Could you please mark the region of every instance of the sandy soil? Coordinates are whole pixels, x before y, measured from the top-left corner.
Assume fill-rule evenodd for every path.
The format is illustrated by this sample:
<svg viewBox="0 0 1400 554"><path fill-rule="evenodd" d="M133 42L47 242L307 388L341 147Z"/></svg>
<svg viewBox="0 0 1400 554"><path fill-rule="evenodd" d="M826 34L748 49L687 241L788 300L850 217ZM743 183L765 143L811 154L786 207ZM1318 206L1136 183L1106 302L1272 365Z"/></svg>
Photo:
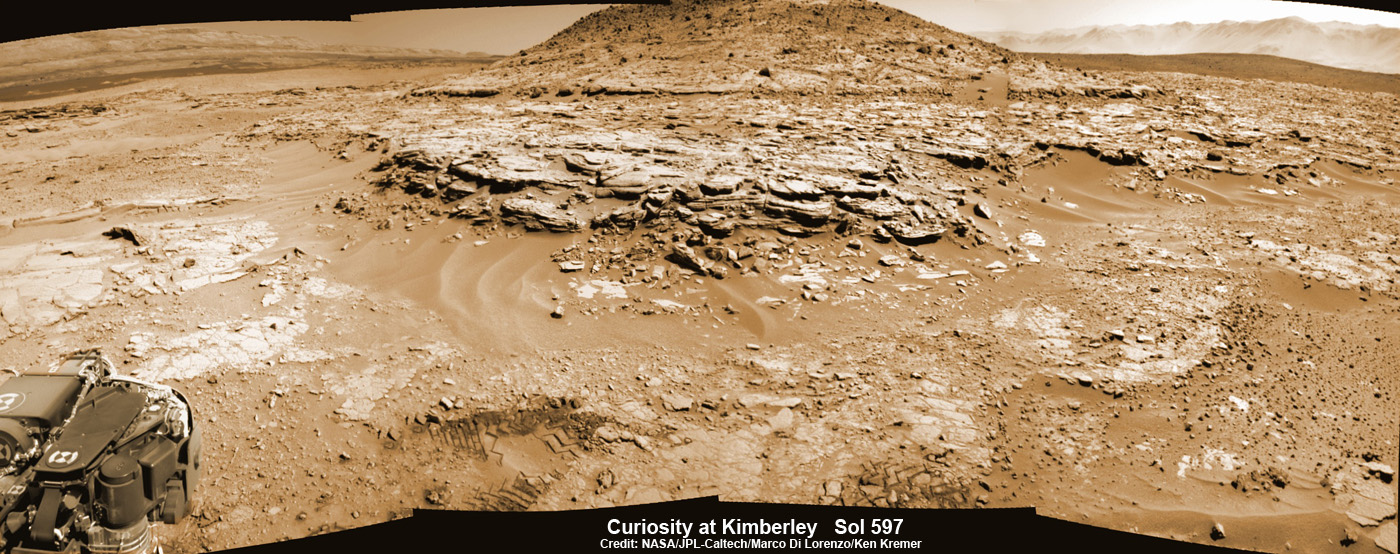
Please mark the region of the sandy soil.
<svg viewBox="0 0 1400 554"><path fill-rule="evenodd" d="M0 360L23 369L77 348L102 347L126 372L185 390L205 428L205 477L192 518L157 531L174 553L233 548L386 521L420 506L501 510L593 508L717 494L727 500L921 507L1033 506L1050 516L1176 539L1273 552L1395 552L1397 327L1400 232L1393 160L1397 98L1297 85L1229 82L1169 74L1052 89L1018 61L950 84L946 98L912 103L896 95L836 99L751 95L497 94L483 98L426 94L454 68L412 66L169 77L1 108ZM930 243L914 232L939 225L948 230ZM609 167L623 157L644 164L616 174Z"/></svg>

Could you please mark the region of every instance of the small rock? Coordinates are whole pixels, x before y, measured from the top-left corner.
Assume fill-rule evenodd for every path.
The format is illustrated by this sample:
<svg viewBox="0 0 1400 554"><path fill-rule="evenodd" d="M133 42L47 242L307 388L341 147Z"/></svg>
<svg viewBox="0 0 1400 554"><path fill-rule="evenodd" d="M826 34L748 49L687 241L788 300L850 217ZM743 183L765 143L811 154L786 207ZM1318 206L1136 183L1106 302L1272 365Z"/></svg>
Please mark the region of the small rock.
<svg viewBox="0 0 1400 554"><path fill-rule="evenodd" d="M615 442L621 439L621 435L618 430L610 426L605 425L598 427L595 431L595 436L606 442Z"/></svg>
<svg viewBox="0 0 1400 554"><path fill-rule="evenodd" d="M774 416L768 419L768 423L776 430L782 430L791 427L794 421L794 416L792 410L788 408L783 408Z"/></svg>
<svg viewBox="0 0 1400 554"><path fill-rule="evenodd" d="M654 447L650 438L643 436L636 436L634 441L637 446L643 450L648 452L652 451Z"/></svg>
<svg viewBox="0 0 1400 554"><path fill-rule="evenodd" d="M1391 466L1375 461L1362 463L1361 467L1367 471L1371 475L1378 477L1385 483L1389 483L1393 480L1395 471Z"/></svg>
<svg viewBox="0 0 1400 554"><path fill-rule="evenodd" d="M106 236L115 239L122 239L130 241L136 246L140 247L150 244L150 240L141 233L131 227L117 226L108 231L103 233Z"/></svg>
<svg viewBox="0 0 1400 554"><path fill-rule="evenodd" d="M1211 530L1210 535L1213 540L1220 540L1226 537L1225 532L1222 524L1218 523L1215 523Z"/></svg>
<svg viewBox="0 0 1400 554"><path fill-rule="evenodd" d="M564 315L564 311L562 306L557 306L550 314L551 317L555 319L561 319Z"/></svg>
<svg viewBox="0 0 1400 554"><path fill-rule="evenodd" d="M565 261L559 263L559 265L561 272L573 272L585 269L585 264L581 261Z"/></svg>
<svg viewBox="0 0 1400 554"><path fill-rule="evenodd" d="M687 411L691 410L693 403L692 398L675 395L663 394L661 398L663 408L669 411Z"/></svg>

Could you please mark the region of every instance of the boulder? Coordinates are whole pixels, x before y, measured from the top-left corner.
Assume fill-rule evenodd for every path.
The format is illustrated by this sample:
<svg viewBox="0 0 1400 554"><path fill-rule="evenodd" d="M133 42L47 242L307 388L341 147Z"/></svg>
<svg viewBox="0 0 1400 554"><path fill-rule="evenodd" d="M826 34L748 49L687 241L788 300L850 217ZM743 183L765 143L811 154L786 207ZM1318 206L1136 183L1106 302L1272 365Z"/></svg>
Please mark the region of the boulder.
<svg viewBox="0 0 1400 554"><path fill-rule="evenodd" d="M818 226L826 223L832 214L832 204L828 202L813 202L791 201L771 197L765 205L765 211L772 215L791 220L804 225Z"/></svg>
<svg viewBox="0 0 1400 554"><path fill-rule="evenodd" d="M590 174L597 174L611 167L613 162L608 154L596 152L588 152L570 152L563 155L562 158L566 168L572 171Z"/></svg>
<svg viewBox="0 0 1400 554"><path fill-rule="evenodd" d="M393 166L409 168L420 171L436 171L442 169L446 166L447 162L442 156L435 156L419 149L410 149L397 152L391 156Z"/></svg>
<svg viewBox="0 0 1400 554"><path fill-rule="evenodd" d="M102 234L115 240L126 240L131 242L138 247L145 246L150 244L150 239L142 232L132 227L126 226L116 226Z"/></svg>
<svg viewBox="0 0 1400 554"><path fill-rule="evenodd" d="M820 198L825 192L812 183L804 180L796 179L786 179L780 178L767 182L767 190L772 194L783 198L792 199L811 199Z"/></svg>
<svg viewBox="0 0 1400 554"><path fill-rule="evenodd" d="M592 221L593 227L604 227L610 225L622 228L633 228L646 217L647 212L640 203L633 203L615 209L609 212L602 213L595 216Z"/></svg>
<svg viewBox="0 0 1400 554"><path fill-rule="evenodd" d="M738 187L744 180L743 176L731 175L720 175L711 177L700 184L700 191L707 195L711 196L732 194L737 191Z"/></svg>
<svg viewBox="0 0 1400 554"><path fill-rule="evenodd" d="M903 203L891 198L883 198L875 200L861 199L855 199L848 197L843 197L838 200L838 205L845 210L877 219L892 219L909 213L908 209Z"/></svg>
<svg viewBox="0 0 1400 554"><path fill-rule="evenodd" d="M848 179L824 179L816 185L826 193L838 198L845 197L874 199L879 197L886 189L884 185L877 182L871 183Z"/></svg>
<svg viewBox="0 0 1400 554"><path fill-rule="evenodd" d="M475 200L469 200L455 206L451 212L451 217L468 220L474 222L481 222L488 221L492 216L493 212L490 203L485 199L477 199Z"/></svg>
<svg viewBox="0 0 1400 554"><path fill-rule="evenodd" d="M660 398L663 408L669 411L690 411L693 405L693 401L691 398L677 395L663 394Z"/></svg>
<svg viewBox="0 0 1400 554"><path fill-rule="evenodd" d="M791 427L794 422L794 414L790 408L783 408L775 415L767 420L774 430L783 430Z"/></svg>
<svg viewBox="0 0 1400 554"><path fill-rule="evenodd" d="M882 229L886 230L890 236L902 243L908 245L918 245L931 243L939 240L946 231L946 227L931 223L916 226L902 221L891 221L883 224Z"/></svg>
<svg viewBox="0 0 1400 554"><path fill-rule="evenodd" d="M499 207L501 216L506 222L522 224L532 230L547 230L557 232L577 232L585 228L585 223L582 219L568 214L551 203L543 201L521 197L515 197L504 200Z"/></svg>
<svg viewBox="0 0 1400 554"><path fill-rule="evenodd" d="M448 202L454 202L475 193L477 189L475 186L460 180L455 180L440 190L440 195L443 201Z"/></svg>

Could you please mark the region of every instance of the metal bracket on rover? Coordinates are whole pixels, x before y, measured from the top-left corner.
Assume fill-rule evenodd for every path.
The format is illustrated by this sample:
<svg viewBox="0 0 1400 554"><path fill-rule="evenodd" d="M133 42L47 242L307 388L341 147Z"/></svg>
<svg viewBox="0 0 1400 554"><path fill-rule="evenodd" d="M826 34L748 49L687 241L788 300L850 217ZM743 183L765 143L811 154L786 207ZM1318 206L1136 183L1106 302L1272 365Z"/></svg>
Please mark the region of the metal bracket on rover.
<svg viewBox="0 0 1400 554"><path fill-rule="evenodd" d="M200 435L186 397L170 387L114 375L111 363L95 350L77 352L49 368L26 371L0 383L0 554L72 553L152 554L160 551L150 526L154 522L174 523L188 514L192 492L199 478Z"/></svg>

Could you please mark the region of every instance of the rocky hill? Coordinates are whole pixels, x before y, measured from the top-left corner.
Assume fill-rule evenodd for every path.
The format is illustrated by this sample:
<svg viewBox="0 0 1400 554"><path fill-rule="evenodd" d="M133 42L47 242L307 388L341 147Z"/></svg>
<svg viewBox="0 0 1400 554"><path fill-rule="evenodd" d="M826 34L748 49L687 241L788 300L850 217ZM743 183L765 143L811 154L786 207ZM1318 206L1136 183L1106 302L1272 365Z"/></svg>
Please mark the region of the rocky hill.
<svg viewBox="0 0 1400 554"><path fill-rule="evenodd" d="M863 0L766 0L762 1L684 0L665 5L621 5L594 12L546 41L481 72L432 88L428 92L487 97L504 91L527 91L533 94L611 93L775 91L844 93L872 91L946 92L948 80L963 79L1010 63L1015 55L1004 49L883 5Z"/></svg>

